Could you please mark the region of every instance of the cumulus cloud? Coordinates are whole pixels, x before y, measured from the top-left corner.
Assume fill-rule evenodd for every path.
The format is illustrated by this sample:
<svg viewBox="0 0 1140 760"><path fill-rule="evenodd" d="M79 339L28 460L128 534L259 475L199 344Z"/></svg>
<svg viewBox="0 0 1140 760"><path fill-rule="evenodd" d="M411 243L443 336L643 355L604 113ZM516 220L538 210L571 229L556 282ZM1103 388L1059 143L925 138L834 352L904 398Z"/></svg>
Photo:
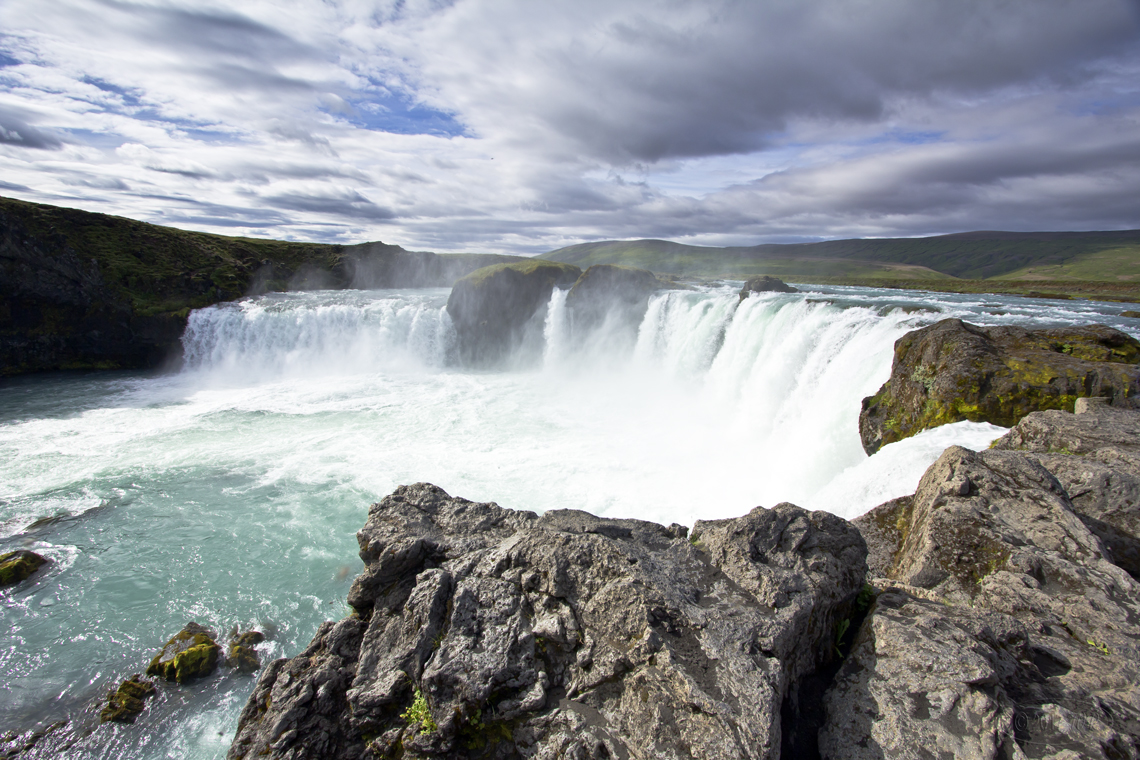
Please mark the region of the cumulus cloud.
<svg viewBox="0 0 1140 760"><path fill-rule="evenodd" d="M664 236L720 245L864 235L929 234L981 228L1070 229L1140 227L1135 198L1140 178L1140 13L1134 0L1078 0L936 3L915 0L772 0L768 2L651 0L527 2L523 0L248 0L237 6L210 1L8 0L0 10L0 168L10 195L227 233L344 241L380 239L418 249L536 252L589 239Z"/></svg>

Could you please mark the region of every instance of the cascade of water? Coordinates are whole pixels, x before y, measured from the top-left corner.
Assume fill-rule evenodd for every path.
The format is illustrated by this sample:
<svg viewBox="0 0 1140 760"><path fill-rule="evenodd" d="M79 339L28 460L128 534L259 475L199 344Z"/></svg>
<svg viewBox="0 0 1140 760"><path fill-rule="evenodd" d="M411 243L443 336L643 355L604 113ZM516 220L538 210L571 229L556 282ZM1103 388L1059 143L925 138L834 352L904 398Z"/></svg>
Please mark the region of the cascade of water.
<svg viewBox="0 0 1140 760"><path fill-rule="evenodd" d="M569 344L569 323L566 305L566 298L569 291L561 288L556 288L552 291L543 332L545 342L543 362L546 367L555 367L566 360L570 349Z"/></svg>
<svg viewBox="0 0 1140 760"><path fill-rule="evenodd" d="M454 347L454 327L438 299L422 294L386 294L381 297L358 290L332 297L309 293L282 294L210 307L192 312L182 340L187 369L243 377L287 375L358 373L405 363L437 368L446 363Z"/></svg>

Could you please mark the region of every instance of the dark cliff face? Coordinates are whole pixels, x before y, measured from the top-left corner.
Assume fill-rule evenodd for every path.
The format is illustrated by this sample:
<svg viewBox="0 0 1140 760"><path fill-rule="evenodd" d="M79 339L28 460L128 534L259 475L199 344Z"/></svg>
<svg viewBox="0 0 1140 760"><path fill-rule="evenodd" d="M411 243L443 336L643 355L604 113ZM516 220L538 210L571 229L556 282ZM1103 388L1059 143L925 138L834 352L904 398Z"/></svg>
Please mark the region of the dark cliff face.
<svg viewBox="0 0 1140 760"><path fill-rule="evenodd" d="M537 316L543 314L554 288L572 286L582 272L573 265L530 259L521 262L484 267L456 281L448 300L447 309L458 334L461 359L468 364L489 365L501 362L525 341L528 327Z"/></svg>
<svg viewBox="0 0 1140 760"><path fill-rule="evenodd" d="M223 301L273 290L302 289L450 286L458 277L489 264L520 259L490 254L441 256L378 243L345 246L234 238L166 228L128 219L0 198L0 371L2 375L57 369L153 368L180 351L179 339L190 310Z"/></svg>
<svg viewBox="0 0 1140 760"><path fill-rule="evenodd" d="M1116 407L1135 408L1140 387L1140 341L1105 325L1049 329L1027 329L1019 327L980 327L952 318L904 335L896 343L891 378L875 395L864 399L859 425L864 448L870 455L886 444L901 440L930 427L965 420L1011 427L1030 412L1049 409L1073 410L1076 398L1104 396Z"/></svg>
<svg viewBox="0 0 1140 760"><path fill-rule="evenodd" d="M586 332L595 328L609 319L624 325L635 331L645 314L650 296L660 290L669 286L659 280L655 274L647 270L611 265L593 265L583 272L567 295L566 305L573 315L574 327L577 331Z"/></svg>

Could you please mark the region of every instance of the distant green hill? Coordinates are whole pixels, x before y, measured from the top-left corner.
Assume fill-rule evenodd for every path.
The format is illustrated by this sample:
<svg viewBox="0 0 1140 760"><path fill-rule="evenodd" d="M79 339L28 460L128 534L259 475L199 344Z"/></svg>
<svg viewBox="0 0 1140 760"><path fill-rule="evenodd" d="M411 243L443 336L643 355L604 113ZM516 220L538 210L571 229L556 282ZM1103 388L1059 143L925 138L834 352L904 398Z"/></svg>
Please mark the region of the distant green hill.
<svg viewBox="0 0 1140 760"><path fill-rule="evenodd" d="M972 232L922 238L857 239L798 244L766 244L749 247L701 247L660 240L608 241L571 246L544 254L542 258L585 266L602 263L632 266L683 276L706 277L743 277L761 274L804 280L945 280L953 278L972 280L1006 279L1010 280L1140 282L1140 230L1099 232Z"/></svg>

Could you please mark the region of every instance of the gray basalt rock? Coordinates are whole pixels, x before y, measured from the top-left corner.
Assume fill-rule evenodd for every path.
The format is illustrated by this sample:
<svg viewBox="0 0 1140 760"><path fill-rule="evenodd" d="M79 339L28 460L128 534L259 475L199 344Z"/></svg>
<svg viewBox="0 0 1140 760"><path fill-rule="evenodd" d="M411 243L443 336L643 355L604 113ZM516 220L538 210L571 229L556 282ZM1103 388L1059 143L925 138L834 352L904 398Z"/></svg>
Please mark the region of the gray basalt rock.
<svg viewBox="0 0 1140 760"><path fill-rule="evenodd" d="M993 448L1024 451L1053 474L1066 490L1079 517L1102 542L1108 559L1126 570L1135 578L1140 578L1140 414L1099 406L1076 416L1054 411L1031 414L1007 434L993 444Z"/></svg>
<svg viewBox="0 0 1140 760"><path fill-rule="evenodd" d="M739 295L742 300L748 297L750 293L778 292L785 293L793 293L800 292L795 288L788 285L778 278L765 275L750 278L745 283Z"/></svg>
<svg viewBox="0 0 1140 760"><path fill-rule="evenodd" d="M365 568L348 595L355 614L337 623L325 623L305 653L266 667L243 714L229 758L487 757L582 758L625 757L778 758L781 750L780 709L790 684L830 656L835 626L847 614L863 582L865 546L855 527L837 517L784 504L733 520L698 522L689 541L682 526L665 527L635 520L608 520L565 509L538 516L456 498L429 484L401 487L370 509L368 522L358 536Z"/></svg>
<svg viewBox="0 0 1140 760"><path fill-rule="evenodd" d="M1082 416L1050 411L1029 415L991 450L978 453L952 446L928 469L912 499L885 503L857 521L867 536L880 594L826 698L827 724L819 736L823 758L974 757L1140 758L1140 585L1127 573L1089 519L1094 514L1126 527L1134 525L1133 489L1137 472L1128 462L1140 428L1140 413L1106 409Z"/></svg>
<svg viewBox="0 0 1140 760"><path fill-rule="evenodd" d="M884 445L939 425L966 420L1011 427L1031 412L1052 409L1072 411L1078 397L1107 397L1114 408L1136 408L1140 384L1140 342L1125 333L1103 325L1030 330L1014 326L980 327L952 318L909 333L896 341L891 377L874 396L864 398L859 421L860 436L865 451L870 455Z"/></svg>
<svg viewBox="0 0 1140 760"><path fill-rule="evenodd" d="M573 265L534 259L518 263L500 264L481 268L461 278L454 283L447 305L447 310L457 330L461 358L470 364L493 364L501 361L525 341L527 326L536 315L544 310L555 287L571 287L582 272Z"/></svg>
<svg viewBox="0 0 1140 760"><path fill-rule="evenodd" d="M645 314L650 296L659 290L675 287L670 283L663 282L651 271L623 266L602 264L590 266L577 280L567 295L566 304L572 315L575 331L587 332L605 323L607 319L621 327L637 328Z"/></svg>

